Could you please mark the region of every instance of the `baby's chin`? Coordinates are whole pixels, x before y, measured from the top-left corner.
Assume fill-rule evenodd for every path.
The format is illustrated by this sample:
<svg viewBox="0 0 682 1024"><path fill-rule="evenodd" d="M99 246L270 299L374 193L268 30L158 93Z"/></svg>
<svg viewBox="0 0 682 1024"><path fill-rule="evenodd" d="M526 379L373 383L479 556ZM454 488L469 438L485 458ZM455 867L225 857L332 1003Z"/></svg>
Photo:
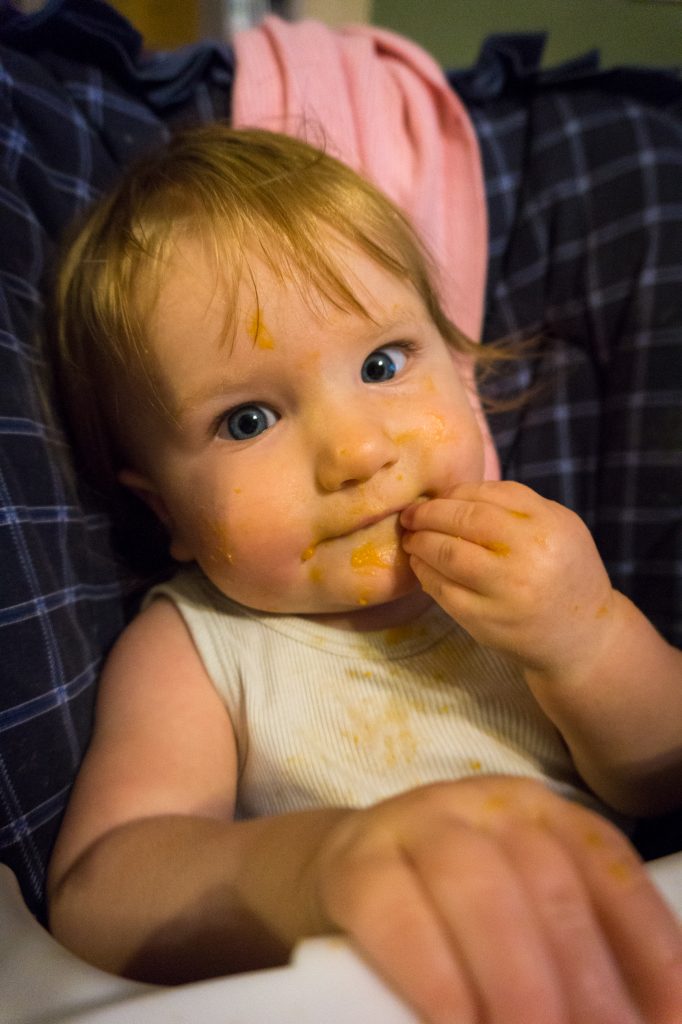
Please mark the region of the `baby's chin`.
<svg viewBox="0 0 682 1024"><path fill-rule="evenodd" d="M415 586L405 592L386 601L366 604L361 607L355 606L332 612L303 613L301 617L340 629L357 632L376 631L394 628L412 622L432 605L432 600L415 581Z"/></svg>
<svg viewBox="0 0 682 1024"><path fill-rule="evenodd" d="M202 566L203 571L221 592L242 606L265 613L311 617L362 615L370 609L391 605L422 589L410 567L409 558L400 544L400 532L394 523L375 527L341 539L331 550L320 545L320 557L309 557L296 564L289 578L285 572L278 579L277 572L260 577L256 574L235 572L235 566L231 565L227 573L216 572L213 565Z"/></svg>
<svg viewBox="0 0 682 1024"><path fill-rule="evenodd" d="M414 614L418 614L430 599L426 598L417 579L411 571L406 557L398 572L396 565L392 569L388 580L386 570L376 577L366 576L357 581L353 578L352 585L336 592L326 592L294 596L291 592L278 595L262 595L260 599L251 594L247 600L240 600L236 594L227 595L253 610L266 613L298 616L331 624L348 624L346 628L352 629L385 628L381 625L362 625L386 620L386 627L407 620L405 610L413 604L415 609Z"/></svg>

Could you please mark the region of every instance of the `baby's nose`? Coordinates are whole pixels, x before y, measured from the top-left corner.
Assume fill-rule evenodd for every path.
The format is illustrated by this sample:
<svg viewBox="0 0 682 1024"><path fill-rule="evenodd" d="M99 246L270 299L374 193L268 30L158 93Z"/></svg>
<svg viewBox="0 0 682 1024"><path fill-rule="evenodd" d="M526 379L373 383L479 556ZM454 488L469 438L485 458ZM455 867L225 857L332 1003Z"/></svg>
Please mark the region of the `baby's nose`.
<svg viewBox="0 0 682 1024"><path fill-rule="evenodd" d="M378 472L395 464L398 457L398 446L387 434L382 424L363 419L347 424L342 431L332 430L319 439L317 462L317 481L322 490L333 491L367 481Z"/></svg>

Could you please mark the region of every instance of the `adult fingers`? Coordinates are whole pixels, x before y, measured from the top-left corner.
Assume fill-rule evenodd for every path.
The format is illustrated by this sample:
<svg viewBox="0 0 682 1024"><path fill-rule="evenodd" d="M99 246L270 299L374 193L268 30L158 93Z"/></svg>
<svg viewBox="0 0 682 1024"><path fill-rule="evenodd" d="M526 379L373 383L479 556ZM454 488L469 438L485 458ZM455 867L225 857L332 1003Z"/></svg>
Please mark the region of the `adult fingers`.
<svg viewBox="0 0 682 1024"><path fill-rule="evenodd" d="M610 822L581 806L561 799L542 786L529 785L521 780L497 779L490 781L495 790L485 803L481 822L508 844L510 835L529 836L532 822L558 842L565 855L570 857L586 890L609 951L644 1020L651 1024L679 1024L682 1020L682 927L649 878L642 862L625 836ZM559 862L555 851L547 861L553 870ZM539 885L536 871L524 877ZM526 856L514 858L522 866L527 864ZM541 906L540 892L533 895L535 904Z"/></svg>
<svg viewBox="0 0 682 1024"><path fill-rule="evenodd" d="M322 899L328 918L352 939L361 954L418 1015L420 1019L435 1024L482 1024L472 987L460 960L453 952L451 943L438 912L408 858L391 848L380 854L360 855L333 873L324 888Z"/></svg>
<svg viewBox="0 0 682 1024"><path fill-rule="evenodd" d="M529 900L540 922L544 936L562 985L570 1024L642 1024L643 1020L626 980L626 966L611 945L611 937L605 930L595 908L590 888L582 878L579 868L565 848L548 829L540 825L525 824L523 828L514 827L504 831L500 839L515 868Z"/></svg>
<svg viewBox="0 0 682 1024"><path fill-rule="evenodd" d="M678 1024L682 1019L682 925L655 888L638 856L619 831L595 815L589 824L572 829L562 817L553 825L565 844L570 844L573 857L590 888L596 913L613 950L617 954L621 970L646 1019L657 1024Z"/></svg>
<svg viewBox="0 0 682 1024"><path fill-rule="evenodd" d="M480 1020L486 1024L569 1024L568 1005L553 951L544 934L542 924L514 866L495 837L462 822L450 824L436 840L432 833L425 842L413 845L410 852L415 869L447 929L453 955L459 958L462 968L471 981L481 1013ZM586 1016L580 1024L605 1024L600 1019ZM634 1024L627 1017L618 1024Z"/></svg>

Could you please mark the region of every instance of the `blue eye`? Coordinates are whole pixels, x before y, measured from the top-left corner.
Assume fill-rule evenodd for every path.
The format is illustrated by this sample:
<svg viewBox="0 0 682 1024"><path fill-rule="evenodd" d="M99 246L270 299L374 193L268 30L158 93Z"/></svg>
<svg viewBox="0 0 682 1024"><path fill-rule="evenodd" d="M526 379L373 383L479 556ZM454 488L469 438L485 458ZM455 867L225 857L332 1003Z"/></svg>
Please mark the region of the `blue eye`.
<svg viewBox="0 0 682 1024"><path fill-rule="evenodd" d="M272 426L277 420L276 414L266 406L255 404L245 404L238 407L224 417L218 431L218 436L239 441L251 439L261 434Z"/></svg>
<svg viewBox="0 0 682 1024"><path fill-rule="evenodd" d="M404 350L398 346L388 346L374 351L364 361L361 372L362 380L368 383L381 383L392 379L405 366L406 358Z"/></svg>

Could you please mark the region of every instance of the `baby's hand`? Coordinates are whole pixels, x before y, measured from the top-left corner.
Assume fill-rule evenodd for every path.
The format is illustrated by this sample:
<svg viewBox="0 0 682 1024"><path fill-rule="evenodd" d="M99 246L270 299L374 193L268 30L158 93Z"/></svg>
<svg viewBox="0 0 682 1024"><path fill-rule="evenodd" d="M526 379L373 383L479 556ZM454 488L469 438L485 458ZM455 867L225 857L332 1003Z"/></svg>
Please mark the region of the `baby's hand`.
<svg viewBox="0 0 682 1024"><path fill-rule="evenodd" d="M350 813L328 835L309 870L323 918L321 932L332 926L348 934L369 961L425 1020L447 1024L678 1024L682 1019L682 930L647 878L643 866L623 836L602 818L555 795L540 784L521 779L481 778L433 785L395 797L369 809Z"/></svg>
<svg viewBox="0 0 682 1024"><path fill-rule="evenodd" d="M400 519L405 531L403 546L410 556L411 567L424 589L464 628L480 642L517 657L524 665L550 675L581 658L587 661L599 651L611 621L614 592L589 530L575 513L514 482L487 482L457 485L443 496L407 508Z"/></svg>

